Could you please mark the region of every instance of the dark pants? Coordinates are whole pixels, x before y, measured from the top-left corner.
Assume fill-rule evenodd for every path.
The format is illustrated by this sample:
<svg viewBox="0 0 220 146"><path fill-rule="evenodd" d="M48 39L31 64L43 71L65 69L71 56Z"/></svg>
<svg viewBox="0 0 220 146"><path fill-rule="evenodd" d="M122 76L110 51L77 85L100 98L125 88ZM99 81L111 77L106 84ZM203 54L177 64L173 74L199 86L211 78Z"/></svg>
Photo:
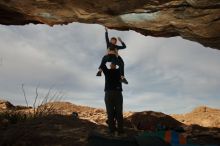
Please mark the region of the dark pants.
<svg viewBox="0 0 220 146"><path fill-rule="evenodd" d="M102 65L103 66L108 62L112 62L114 64L119 66L120 73L123 77L124 75L124 63L123 59L119 56L117 57L116 55L112 54L107 54L109 55L105 55L102 59L101 63L99 67L99 69L102 69Z"/></svg>
<svg viewBox="0 0 220 146"><path fill-rule="evenodd" d="M107 113L108 121L109 130L111 131L115 131L116 129L116 121L117 123L117 127L119 132L122 132L123 130L123 96L121 91L106 91L105 94L105 99L106 109Z"/></svg>

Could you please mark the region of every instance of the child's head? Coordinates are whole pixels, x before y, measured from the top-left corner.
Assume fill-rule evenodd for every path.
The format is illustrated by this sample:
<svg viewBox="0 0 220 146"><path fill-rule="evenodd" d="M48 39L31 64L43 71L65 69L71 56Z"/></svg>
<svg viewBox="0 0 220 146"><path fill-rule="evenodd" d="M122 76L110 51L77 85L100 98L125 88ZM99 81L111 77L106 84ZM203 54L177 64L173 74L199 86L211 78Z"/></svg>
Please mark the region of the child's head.
<svg viewBox="0 0 220 146"><path fill-rule="evenodd" d="M112 44L116 45L117 41L118 40L114 37L112 37L110 41Z"/></svg>

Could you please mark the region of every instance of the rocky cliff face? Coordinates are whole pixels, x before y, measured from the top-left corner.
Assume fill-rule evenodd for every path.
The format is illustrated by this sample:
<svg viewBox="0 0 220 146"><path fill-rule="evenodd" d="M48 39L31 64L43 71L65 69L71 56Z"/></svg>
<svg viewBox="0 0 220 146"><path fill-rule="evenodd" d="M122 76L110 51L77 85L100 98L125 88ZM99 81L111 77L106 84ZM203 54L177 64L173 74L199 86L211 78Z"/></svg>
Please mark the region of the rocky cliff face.
<svg viewBox="0 0 220 146"><path fill-rule="evenodd" d="M206 46L214 48L220 49L220 4L219 0L144 0L97 0L95 1L87 0L23 0L0 0L0 24L7 25L22 25L30 23L38 24L41 23L50 25L61 24L67 24L72 22L91 23L95 23L119 30L133 30L147 36L147 35L159 37L167 37L180 36L186 39L196 41Z"/></svg>

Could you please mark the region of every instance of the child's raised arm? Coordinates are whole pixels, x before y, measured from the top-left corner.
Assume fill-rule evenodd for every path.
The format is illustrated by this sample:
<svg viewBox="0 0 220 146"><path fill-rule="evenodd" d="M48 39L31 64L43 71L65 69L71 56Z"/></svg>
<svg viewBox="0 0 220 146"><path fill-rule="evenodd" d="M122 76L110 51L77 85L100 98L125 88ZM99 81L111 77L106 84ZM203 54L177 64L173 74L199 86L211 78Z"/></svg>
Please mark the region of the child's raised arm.
<svg viewBox="0 0 220 146"><path fill-rule="evenodd" d="M105 36L107 48L108 48L110 43L109 40L107 27L105 27Z"/></svg>
<svg viewBox="0 0 220 146"><path fill-rule="evenodd" d="M120 50L121 49L125 49L126 47L125 43L122 41L120 37L118 37L118 40L121 42L122 46L117 46L117 49Z"/></svg>

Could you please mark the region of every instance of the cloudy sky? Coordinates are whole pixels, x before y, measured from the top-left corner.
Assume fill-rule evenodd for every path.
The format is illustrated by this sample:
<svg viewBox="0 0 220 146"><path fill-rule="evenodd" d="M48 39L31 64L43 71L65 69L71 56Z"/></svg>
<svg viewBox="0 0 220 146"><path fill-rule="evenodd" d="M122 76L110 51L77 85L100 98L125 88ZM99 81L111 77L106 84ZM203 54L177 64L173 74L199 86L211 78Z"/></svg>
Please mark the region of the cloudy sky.
<svg viewBox="0 0 220 146"><path fill-rule="evenodd" d="M51 27L44 25L6 26L0 25L0 98L11 101L14 104L19 104L26 105L21 87L23 83L25 89L29 104L32 104L35 96L35 90L37 86L40 97L44 97L50 88L51 90L51 95L63 96L63 100L72 102L78 104L104 108L104 77L96 77L95 75L102 57L105 53L106 46L104 36L104 28L99 25L73 23L68 25ZM220 108L220 51L213 49L204 47L198 43L185 40L179 37L171 38L156 38L148 36L144 36L133 31L121 31L109 30L109 36L120 36L127 46L127 49L119 51L125 62L125 73L130 85L123 85L124 107L124 111L133 111L154 110L169 113L184 113L199 105L207 105L213 107Z"/></svg>

